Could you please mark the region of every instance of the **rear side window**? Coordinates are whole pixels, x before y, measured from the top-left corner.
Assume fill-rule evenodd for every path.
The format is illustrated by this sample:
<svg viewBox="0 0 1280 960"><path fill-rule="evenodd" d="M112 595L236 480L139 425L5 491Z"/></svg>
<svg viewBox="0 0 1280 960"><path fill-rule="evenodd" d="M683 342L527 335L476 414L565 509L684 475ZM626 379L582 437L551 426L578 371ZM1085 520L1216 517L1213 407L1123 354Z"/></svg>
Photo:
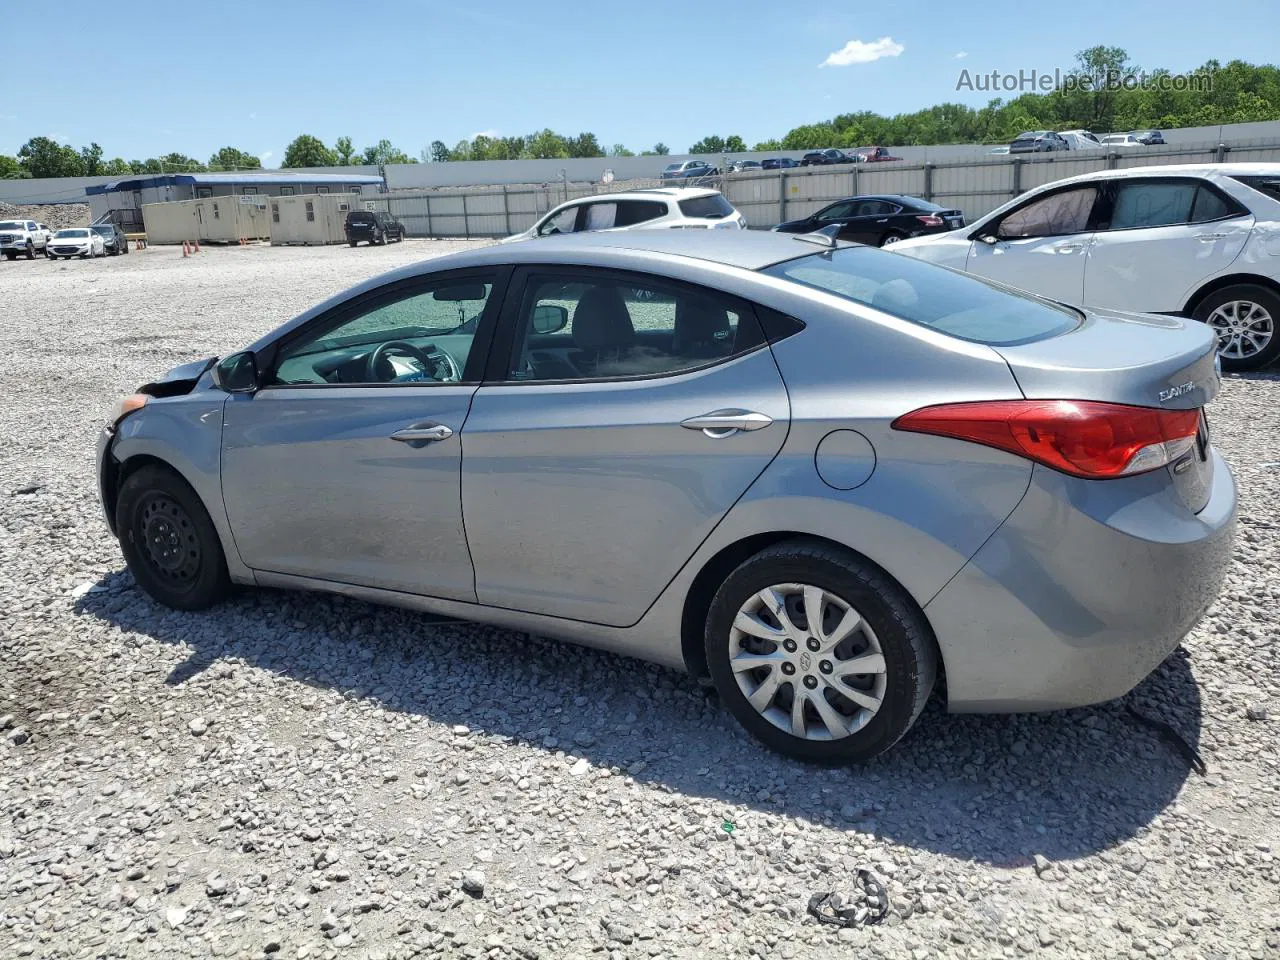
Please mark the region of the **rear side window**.
<svg viewBox="0 0 1280 960"><path fill-rule="evenodd" d="M1238 215L1243 212L1238 205L1224 197L1215 190L1204 185L1200 185L1197 191L1191 214L1191 223L1201 223Z"/></svg>
<svg viewBox="0 0 1280 960"><path fill-rule="evenodd" d="M1198 184L1192 182L1137 182L1120 183L1116 191L1110 223L1111 230L1122 229L1165 226L1186 223L1189 219Z"/></svg>
<svg viewBox="0 0 1280 960"><path fill-rule="evenodd" d="M851 247L806 256L769 266L761 272L828 293L964 340L996 346L1023 343L1053 337L1075 328L1081 319L1076 311L1020 294L986 280L892 253L865 247Z"/></svg>
<svg viewBox="0 0 1280 960"><path fill-rule="evenodd" d="M614 225L618 227L630 226L660 218L666 215L667 211L666 204L658 201L627 200L618 202Z"/></svg>
<svg viewBox="0 0 1280 960"><path fill-rule="evenodd" d="M683 215L690 218L699 219L716 219L732 215L735 211L732 205L718 192L707 196L697 197L679 201L679 206Z"/></svg>

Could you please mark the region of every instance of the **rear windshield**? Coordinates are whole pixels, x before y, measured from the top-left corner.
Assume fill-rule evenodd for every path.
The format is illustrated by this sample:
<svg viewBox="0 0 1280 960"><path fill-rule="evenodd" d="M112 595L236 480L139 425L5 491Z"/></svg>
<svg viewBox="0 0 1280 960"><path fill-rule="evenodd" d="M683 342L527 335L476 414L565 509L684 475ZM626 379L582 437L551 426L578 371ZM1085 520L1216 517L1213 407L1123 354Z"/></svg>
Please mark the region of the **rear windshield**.
<svg viewBox="0 0 1280 960"><path fill-rule="evenodd" d="M980 278L898 254L866 247L849 247L802 257L765 267L763 273L811 287L967 341L1002 347L1053 337L1075 328L1081 319L1078 312L1017 293Z"/></svg>
<svg viewBox="0 0 1280 960"><path fill-rule="evenodd" d="M373 212L352 212L348 214L348 222L353 223L372 223L376 220Z"/></svg>
<svg viewBox="0 0 1280 960"><path fill-rule="evenodd" d="M679 206L683 215L690 218L703 219L715 219L733 215L736 211L732 205L719 193L681 200Z"/></svg>
<svg viewBox="0 0 1280 960"><path fill-rule="evenodd" d="M1238 176L1232 177L1237 181L1276 200L1280 200L1280 176ZM5 224L0 224L1 228Z"/></svg>
<svg viewBox="0 0 1280 960"><path fill-rule="evenodd" d="M665 169L666 172L672 172L681 170L684 164L678 162L669 164Z"/></svg>

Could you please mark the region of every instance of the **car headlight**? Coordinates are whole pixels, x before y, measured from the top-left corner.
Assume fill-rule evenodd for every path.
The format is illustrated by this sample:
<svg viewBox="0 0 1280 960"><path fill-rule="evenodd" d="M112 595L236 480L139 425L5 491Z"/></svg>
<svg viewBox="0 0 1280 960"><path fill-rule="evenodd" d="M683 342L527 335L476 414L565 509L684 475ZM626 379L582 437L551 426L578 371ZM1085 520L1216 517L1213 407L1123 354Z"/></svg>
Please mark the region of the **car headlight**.
<svg viewBox="0 0 1280 960"><path fill-rule="evenodd" d="M130 414L144 407L149 399L148 395L135 393L125 397L115 406L108 425L113 427Z"/></svg>

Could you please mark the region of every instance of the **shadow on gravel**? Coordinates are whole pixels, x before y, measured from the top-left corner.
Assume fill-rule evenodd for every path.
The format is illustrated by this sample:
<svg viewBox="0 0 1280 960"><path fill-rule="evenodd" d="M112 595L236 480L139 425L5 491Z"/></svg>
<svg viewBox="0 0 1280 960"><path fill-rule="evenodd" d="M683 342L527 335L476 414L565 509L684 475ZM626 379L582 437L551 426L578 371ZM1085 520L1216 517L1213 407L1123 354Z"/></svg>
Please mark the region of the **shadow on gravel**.
<svg viewBox="0 0 1280 960"><path fill-rule="evenodd" d="M1066 860L1108 848L1134 835L1172 802L1188 774L1186 760L1150 730L1132 723L1119 704L1047 714L1011 716L948 716L936 695L914 730L886 756L862 768L827 770L807 767L769 753L747 737L710 695L684 675L634 660L489 627L436 624L416 613L317 594L246 590L216 611L180 614L152 603L124 572L109 575L75 603L77 612L188 650L189 655L165 681L182 685L215 662L241 662L444 725L465 725L478 735L505 737L627 771L638 780L731 805L837 825L950 856L1009 866L1026 865L1034 854ZM1129 699L1145 713L1169 722L1193 745L1198 744L1201 716L1199 695L1185 651L1178 649ZM308 724L325 722L308 713Z"/></svg>

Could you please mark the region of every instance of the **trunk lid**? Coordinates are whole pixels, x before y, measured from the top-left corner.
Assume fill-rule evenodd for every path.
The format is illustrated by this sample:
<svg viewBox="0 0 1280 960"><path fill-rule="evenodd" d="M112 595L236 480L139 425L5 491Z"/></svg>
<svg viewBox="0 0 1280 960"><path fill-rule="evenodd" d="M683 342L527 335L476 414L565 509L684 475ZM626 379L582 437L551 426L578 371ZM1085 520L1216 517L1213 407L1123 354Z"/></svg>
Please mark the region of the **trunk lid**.
<svg viewBox="0 0 1280 960"><path fill-rule="evenodd" d="M1061 335L1029 343L994 347L1006 360L1024 395L1030 399L1092 400L1160 409L1200 409L1219 392L1220 378L1216 361L1216 337L1207 326L1191 319L1093 309L1085 312L1081 325ZM1190 453L1164 469L1189 507L1197 513L1208 501L1212 477L1207 420L1202 414L1198 440Z"/></svg>

